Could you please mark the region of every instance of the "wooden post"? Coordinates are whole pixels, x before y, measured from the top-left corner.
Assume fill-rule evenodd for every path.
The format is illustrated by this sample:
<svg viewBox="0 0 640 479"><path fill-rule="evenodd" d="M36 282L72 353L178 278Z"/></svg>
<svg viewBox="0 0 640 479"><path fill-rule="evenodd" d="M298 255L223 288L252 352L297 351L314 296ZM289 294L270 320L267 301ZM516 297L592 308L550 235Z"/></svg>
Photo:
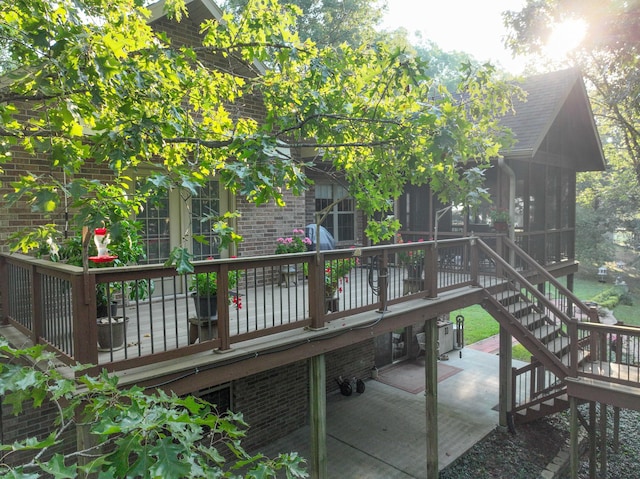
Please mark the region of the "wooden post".
<svg viewBox="0 0 640 479"><path fill-rule="evenodd" d="M311 477L314 479L323 479L327 478L327 458L326 435L326 379L325 358L323 354L309 358L310 394L310 419L311 441Z"/></svg>
<svg viewBox="0 0 640 479"><path fill-rule="evenodd" d="M425 335L425 381L426 411L426 437L427 479L437 479L439 474L438 459L438 428L437 405L437 345L438 339L437 318L433 318L425 321L424 327Z"/></svg>
<svg viewBox="0 0 640 479"><path fill-rule="evenodd" d="M607 477L607 405L604 403L600 403L600 425L600 477Z"/></svg>
<svg viewBox="0 0 640 479"><path fill-rule="evenodd" d="M96 309L96 276L83 270L82 276L74 276L71 278L72 298L72 308L74 359L81 364L98 364ZM76 375L81 375L85 373L84 371L77 371Z"/></svg>
<svg viewBox="0 0 640 479"><path fill-rule="evenodd" d="M437 298L438 279L439 267L438 268L437 249L435 243L430 243L426 249L425 260L425 282L424 287L427 298Z"/></svg>
<svg viewBox="0 0 640 479"><path fill-rule="evenodd" d="M596 479L597 471L596 463L597 461L597 442L596 425L597 421L596 408L596 404L594 401L590 401L589 406L589 412L590 416L589 421L589 428L588 432L589 436L589 475L590 479Z"/></svg>
<svg viewBox="0 0 640 479"><path fill-rule="evenodd" d="M229 283L228 279L229 275L229 271L228 264L222 263L217 274L217 285L218 287L217 292L219 300L217 304L218 312L218 329L217 333L220 340L220 344L219 351L226 351L231 349L230 334L229 296Z"/></svg>
<svg viewBox="0 0 640 479"><path fill-rule="evenodd" d="M569 398L570 408L570 475L571 479L578 479L579 455L578 432L578 418L577 399L572 396Z"/></svg>
<svg viewBox="0 0 640 479"><path fill-rule="evenodd" d="M508 428L508 416L511 411L512 405L512 375L511 371L512 365L512 337L506 329L501 326L499 332L500 353L499 358L499 427Z"/></svg>
<svg viewBox="0 0 640 479"><path fill-rule="evenodd" d="M31 286L32 316L32 329L31 331L32 335L31 339L34 345L39 343L39 339L43 334L44 330L43 317L44 319L43 308L42 275L38 273L36 265L31 265Z"/></svg>
<svg viewBox="0 0 640 479"><path fill-rule="evenodd" d="M471 238L469 241L469 260L470 268L471 282L475 285L479 285L479 257L478 246L477 242L475 238Z"/></svg>
<svg viewBox="0 0 640 479"><path fill-rule="evenodd" d="M317 251L315 256L309 259L308 268L308 292L309 296L308 301L310 312L310 321L311 319L310 329L315 330L324 329L324 318L326 314L324 298L324 256L321 252Z"/></svg>
<svg viewBox="0 0 640 479"><path fill-rule="evenodd" d="M388 281L389 269L388 250L384 249L382 253L382 257L381 262L379 266L378 281L379 293L379 305L378 312L382 313L383 312L387 311L388 293Z"/></svg>

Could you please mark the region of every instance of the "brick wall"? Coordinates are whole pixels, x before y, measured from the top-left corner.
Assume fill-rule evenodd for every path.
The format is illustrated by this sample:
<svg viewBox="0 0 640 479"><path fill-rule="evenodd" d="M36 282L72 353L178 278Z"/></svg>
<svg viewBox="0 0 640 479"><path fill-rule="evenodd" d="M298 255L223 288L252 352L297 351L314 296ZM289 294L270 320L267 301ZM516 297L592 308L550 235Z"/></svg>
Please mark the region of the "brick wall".
<svg viewBox="0 0 640 479"><path fill-rule="evenodd" d="M11 444L16 441L20 441L34 436L41 440L51 433L51 429L58 414L58 409L53 402L45 400L40 407L34 408L32 402L26 402L20 414L14 416L12 406L5 404L5 396L0 396L0 444ZM61 443L51 448L46 454L42 456L42 460L47 460L55 453L73 453L76 448L76 431L73 427L63 433ZM10 466L17 466L30 461L37 452L33 453L20 451L8 454L2 453L4 463Z"/></svg>
<svg viewBox="0 0 640 479"><path fill-rule="evenodd" d="M238 233L244 238L238 248L240 256L249 256L273 254L277 245L277 237L291 236L295 228L304 229L305 224L304 197L292 195L289 191L285 191L284 196L286 207L278 207L274 203L258 206L249 203L243 199L239 199L237 206L242 216L238 221Z"/></svg>
<svg viewBox="0 0 640 479"><path fill-rule="evenodd" d="M334 351L326 356L326 362L327 392L330 393L340 390L336 379L341 376L344 379L351 379L355 377L359 379L368 380L371 376L371 371L375 362L375 344L373 339Z"/></svg>
<svg viewBox="0 0 640 479"><path fill-rule="evenodd" d="M285 366L238 380L233 382L233 411L242 413L250 427L244 445L247 450L252 450L286 435L309 423L309 374L307 361L302 361ZM326 387L327 394L335 393L340 389L334 379L341 375L345 378L357 377L365 380L369 378L374 361L374 343L372 339L326 354L325 361L327 378Z"/></svg>

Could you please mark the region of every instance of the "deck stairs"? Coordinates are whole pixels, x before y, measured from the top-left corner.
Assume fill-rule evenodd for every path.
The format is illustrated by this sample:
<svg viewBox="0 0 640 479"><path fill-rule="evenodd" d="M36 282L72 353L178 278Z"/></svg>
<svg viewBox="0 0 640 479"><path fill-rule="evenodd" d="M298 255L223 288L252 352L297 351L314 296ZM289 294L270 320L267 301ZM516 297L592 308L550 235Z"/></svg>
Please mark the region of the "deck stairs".
<svg viewBox="0 0 640 479"><path fill-rule="evenodd" d="M565 382L561 379L567 376L571 358L571 341L562 323L549 317L539 305L533 302L520 292L512 289L507 289L493 295L493 299L505 310L496 315L502 326L532 353L532 364L513 371L514 383L518 382L518 378L524 378L528 393L524 403L514 404L514 419L516 423L525 423L547 415L567 409L569 405ZM580 364L587 358L588 352L578 344L578 360Z"/></svg>
<svg viewBox="0 0 640 479"><path fill-rule="evenodd" d="M496 268L503 282L486 289L488 294L483 306L500 324L510 334L532 354L531 363L521 368L514 368L512 382L513 394L512 413L515 423L525 423L547 415L567 409L569 405L566 385L564 379L571 375L571 371L589 359L588 337L582 337L573 345L568 332L568 324L573 319L565 303L560 303L557 298L572 293L560 285L555 283L553 299L541 291L539 280L540 276L539 272L531 273L532 268L537 270L538 266L529 265L535 261L529 260L525 268L515 268L505 263ZM536 278L536 286L527 278ZM573 362L577 363L572 369Z"/></svg>

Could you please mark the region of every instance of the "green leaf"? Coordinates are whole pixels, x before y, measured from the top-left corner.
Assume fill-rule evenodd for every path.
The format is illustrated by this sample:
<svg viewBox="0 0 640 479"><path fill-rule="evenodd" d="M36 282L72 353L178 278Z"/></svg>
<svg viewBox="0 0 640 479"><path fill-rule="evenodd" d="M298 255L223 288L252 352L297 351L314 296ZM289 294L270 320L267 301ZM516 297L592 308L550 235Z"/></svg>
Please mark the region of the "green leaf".
<svg viewBox="0 0 640 479"><path fill-rule="evenodd" d="M38 462L43 471L52 475L56 479L73 479L77 477L77 469L74 463L68 466L65 465L65 459L63 455L59 454L55 454L52 458L45 463L41 462Z"/></svg>
<svg viewBox="0 0 640 479"><path fill-rule="evenodd" d="M156 459L149 468L152 477L162 479L181 479L188 476L190 468L182 459L184 451L179 445L173 443L173 439L168 437L158 440L156 444L149 449L149 454Z"/></svg>
<svg viewBox="0 0 640 479"><path fill-rule="evenodd" d="M165 263L166 266L170 266L174 265L178 273L181 274L193 273L194 271L193 265L191 262L192 255L185 248L175 247L171 252L168 259Z"/></svg>

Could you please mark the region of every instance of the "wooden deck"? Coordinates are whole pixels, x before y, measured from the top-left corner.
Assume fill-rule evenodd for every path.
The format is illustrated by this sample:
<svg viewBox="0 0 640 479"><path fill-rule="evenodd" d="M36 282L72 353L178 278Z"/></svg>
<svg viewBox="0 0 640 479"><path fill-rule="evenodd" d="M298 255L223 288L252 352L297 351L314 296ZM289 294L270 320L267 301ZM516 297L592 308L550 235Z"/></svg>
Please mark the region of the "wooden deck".
<svg viewBox="0 0 640 479"><path fill-rule="evenodd" d="M218 318L211 320L197 319L192 298L184 294L174 294L127 306L124 314L128 319L124 343L127 347L99 352L98 364L102 365L127 359L190 346L196 337L198 343L209 342L212 350L220 346L214 341L218 336ZM241 308L231 301L229 312L229 333L232 343L241 342L251 338L251 334L260 331L280 327L284 329L300 329L307 326L310 313L308 280L300 272L295 281L273 284L257 289L244 288L238 291L241 299ZM369 273L362 268L351 272L333 300L325 303L328 322L333 315L344 317L344 313L378 303L378 296L374 294L367 279ZM422 288L423 280L407 278L405 268L391 266L388 270L389 291L388 300L391 304L411 298L423 299L426 295ZM439 284L450 284L454 281L470 283L470 275L451 272L440 272L438 280ZM117 316L122 316L121 306Z"/></svg>

